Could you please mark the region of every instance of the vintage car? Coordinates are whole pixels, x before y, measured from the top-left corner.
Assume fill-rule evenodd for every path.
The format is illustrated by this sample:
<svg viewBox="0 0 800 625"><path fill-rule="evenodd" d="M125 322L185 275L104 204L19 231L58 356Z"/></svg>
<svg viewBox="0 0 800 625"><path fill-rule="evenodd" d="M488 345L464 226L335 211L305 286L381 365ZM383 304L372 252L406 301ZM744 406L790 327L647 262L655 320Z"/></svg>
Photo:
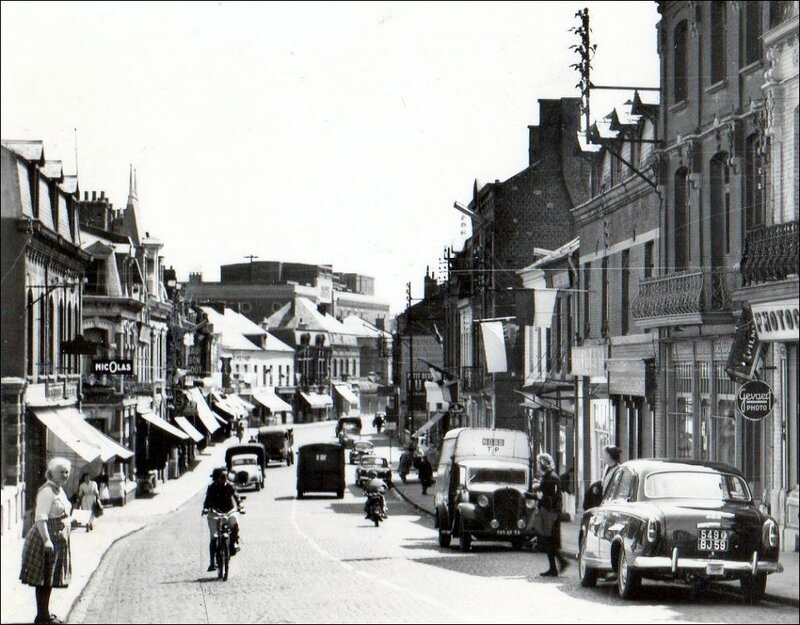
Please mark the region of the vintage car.
<svg viewBox="0 0 800 625"><path fill-rule="evenodd" d="M362 456L368 455L372 455L374 451L374 444L368 441L357 441L349 453L349 460L350 464L358 464Z"/></svg>
<svg viewBox="0 0 800 625"><path fill-rule="evenodd" d="M343 498L345 489L345 473L344 448L337 443L315 443L299 447L297 458L297 480L296 484L297 498L301 499L309 492L334 492L337 498Z"/></svg>
<svg viewBox="0 0 800 625"><path fill-rule="evenodd" d="M237 489L248 488L253 488L258 491L262 489L264 485L266 459L266 455L263 445L256 443L235 445L226 449L225 459L229 478Z"/></svg>
<svg viewBox="0 0 800 625"><path fill-rule="evenodd" d="M359 466L356 469L356 475L355 482L357 486L362 487L373 477L377 477L385 482L387 486L391 486L392 477L391 474L391 468L387 460L381 457L370 455L365 455L360 460Z"/></svg>
<svg viewBox="0 0 800 625"><path fill-rule="evenodd" d="M435 487L434 502L436 513L434 524L438 530L440 547L449 548L452 538L457 538L460 551L470 551L473 540L510 542L513 549L520 549L534 534L532 522L535 506L534 500L527 496L530 483L530 447L526 433L503 429L458 428L448 431L443 440Z"/></svg>
<svg viewBox="0 0 800 625"><path fill-rule="evenodd" d="M265 446L267 457L267 462L272 461L285 462L288 467L294 463L294 452L291 447L294 443L293 434L293 429L281 426L265 426L258 429L258 441Z"/></svg>
<svg viewBox="0 0 800 625"><path fill-rule="evenodd" d="M777 523L754 505L747 482L737 469L722 464L681 459L633 460L621 465L608 485L600 505L585 512L580 525L578 573L582 587L594 586L600 574L614 573L620 596L625 599L632 597L640 587L643 578L686 581L700 588L710 580L739 580L745 601L756 602L764 596L768 574L784 570L779 563L779 537Z"/></svg>
<svg viewBox="0 0 800 625"><path fill-rule="evenodd" d="M340 444L347 448L352 448L361 435L362 426L360 417L340 417L337 422L335 433L339 440Z"/></svg>

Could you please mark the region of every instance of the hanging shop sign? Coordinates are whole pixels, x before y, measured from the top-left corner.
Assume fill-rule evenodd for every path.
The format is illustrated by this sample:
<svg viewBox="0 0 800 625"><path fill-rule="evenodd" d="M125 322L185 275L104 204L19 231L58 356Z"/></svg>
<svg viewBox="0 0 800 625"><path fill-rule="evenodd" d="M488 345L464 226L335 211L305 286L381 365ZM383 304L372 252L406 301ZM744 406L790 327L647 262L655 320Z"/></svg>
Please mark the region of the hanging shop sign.
<svg viewBox="0 0 800 625"><path fill-rule="evenodd" d="M743 304L742 313L731 347L726 366L726 372L732 380L742 382L754 380L759 360L761 345L754 320L752 309L748 304Z"/></svg>
<svg viewBox="0 0 800 625"><path fill-rule="evenodd" d="M93 360L92 367L92 372L99 375L105 374L110 375L133 375L133 361L128 359L127 360L115 359L105 359L101 360Z"/></svg>
<svg viewBox="0 0 800 625"><path fill-rule="evenodd" d="M752 309L753 319L758 338L762 341L798 341L800 337L800 306L797 300L785 300L777 302L753 304Z"/></svg>
<svg viewBox="0 0 800 625"><path fill-rule="evenodd" d="M740 413L745 417L752 420L762 420L771 414L774 402L774 395L770 386L764 382L759 380L744 383L738 390L736 396L737 407Z"/></svg>

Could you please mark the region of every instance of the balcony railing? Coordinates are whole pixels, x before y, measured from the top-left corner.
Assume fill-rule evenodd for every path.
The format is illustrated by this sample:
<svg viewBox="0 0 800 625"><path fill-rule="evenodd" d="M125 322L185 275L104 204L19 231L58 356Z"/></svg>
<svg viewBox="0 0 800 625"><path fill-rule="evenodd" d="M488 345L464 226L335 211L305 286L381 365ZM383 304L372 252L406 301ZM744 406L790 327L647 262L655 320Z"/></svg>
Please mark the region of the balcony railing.
<svg viewBox="0 0 800 625"><path fill-rule="evenodd" d="M633 316L641 327L652 327L685 324L701 323L712 321L715 314L727 318L732 309L731 295L724 270L688 270L644 280L639 283L639 293L631 308Z"/></svg>
<svg viewBox="0 0 800 625"><path fill-rule="evenodd" d="M784 280L787 276L799 273L800 262L798 258L798 236L800 232L797 221L762 227L746 234L744 253L741 264L741 270L744 285Z"/></svg>
<svg viewBox="0 0 800 625"><path fill-rule="evenodd" d="M484 371L482 366L471 366L469 367L461 367L461 387L463 391L474 391L482 389L484 386Z"/></svg>

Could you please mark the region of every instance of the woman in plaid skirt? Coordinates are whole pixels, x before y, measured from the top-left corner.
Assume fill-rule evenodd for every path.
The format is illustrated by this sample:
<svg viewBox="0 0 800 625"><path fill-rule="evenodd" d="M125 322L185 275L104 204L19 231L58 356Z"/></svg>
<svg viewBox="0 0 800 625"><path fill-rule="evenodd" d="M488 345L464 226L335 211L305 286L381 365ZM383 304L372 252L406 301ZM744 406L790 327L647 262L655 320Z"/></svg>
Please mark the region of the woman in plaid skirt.
<svg viewBox="0 0 800 625"><path fill-rule="evenodd" d="M71 575L70 540L70 521L71 505L63 488L68 479L71 467L70 461L64 458L57 457L50 460L45 475L47 482L38 490L35 512L35 523L26 536L22 552L22 562L20 579L23 583L36 587L37 615L33 623L62 623L57 617L49 612L49 604L52 588L68 587Z"/></svg>

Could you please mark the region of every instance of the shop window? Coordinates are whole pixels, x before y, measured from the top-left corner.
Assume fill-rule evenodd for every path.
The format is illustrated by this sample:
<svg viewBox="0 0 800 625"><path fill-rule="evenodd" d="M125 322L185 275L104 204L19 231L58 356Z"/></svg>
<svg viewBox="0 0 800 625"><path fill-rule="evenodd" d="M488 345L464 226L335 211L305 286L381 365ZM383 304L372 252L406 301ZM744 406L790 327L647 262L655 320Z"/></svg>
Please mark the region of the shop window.
<svg viewBox="0 0 800 625"><path fill-rule="evenodd" d="M723 463L732 466L736 466L736 421L734 403L733 397L724 399L718 399L716 414L713 416L712 423L714 431L715 455L715 461Z"/></svg>
<svg viewBox="0 0 800 625"><path fill-rule="evenodd" d="M691 396L686 397L678 397L676 401L676 456L679 458L692 458L694 450L694 427L692 405L693 404Z"/></svg>

